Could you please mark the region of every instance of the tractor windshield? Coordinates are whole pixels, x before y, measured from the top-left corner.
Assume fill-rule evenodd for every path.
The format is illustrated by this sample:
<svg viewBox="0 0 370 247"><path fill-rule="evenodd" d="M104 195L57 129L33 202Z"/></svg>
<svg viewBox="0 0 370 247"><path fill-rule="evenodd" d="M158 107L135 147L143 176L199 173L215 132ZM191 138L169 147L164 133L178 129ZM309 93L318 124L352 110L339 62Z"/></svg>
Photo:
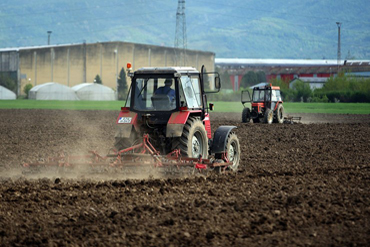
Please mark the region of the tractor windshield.
<svg viewBox="0 0 370 247"><path fill-rule="evenodd" d="M133 109L141 111L170 111L176 109L176 94L175 87L174 78L135 78L132 83L129 95L132 96L127 99L126 107L130 107L130 104L133 104ZM132 100L131 97L135 97Z"/></svg>
<svg viewBox="0 0 370 247"><path fill-rule="evenodd" d="M271 101L273 102L282 101L280 90L262 89L254 89L253 94L253 102L264 102L266 99L266 102Z"/></svg>

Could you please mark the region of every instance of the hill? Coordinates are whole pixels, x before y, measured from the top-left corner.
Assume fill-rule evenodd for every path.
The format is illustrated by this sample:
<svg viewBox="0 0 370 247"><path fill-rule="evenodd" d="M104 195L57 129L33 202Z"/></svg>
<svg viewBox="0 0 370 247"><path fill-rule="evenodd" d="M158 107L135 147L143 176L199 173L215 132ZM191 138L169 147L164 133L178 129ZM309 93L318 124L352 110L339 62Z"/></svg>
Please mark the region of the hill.
<svg viewBox="0 0 370 247"><path fill-rule="evenodd" d="M341 44L342 58L363 59L370 59L370 21L368 0L339 1L324 0L320 1L308 0L299 1L295 0L243 1L200 0L186 2L186 21L188 49L214 51L218 57L261 58L272 58L337 59L338 30L336 22L341 22ZM47 31L52 31L51 43L56 44L109 41L123 41L156 45L173 46L175 37L177 0L113 0L109 1L93 0L78 1L66 0L55 0L51 1L41 0L28 1L22 0L3 0L0 4L0 48L11 47L43 45L47 44Z"/></svg>

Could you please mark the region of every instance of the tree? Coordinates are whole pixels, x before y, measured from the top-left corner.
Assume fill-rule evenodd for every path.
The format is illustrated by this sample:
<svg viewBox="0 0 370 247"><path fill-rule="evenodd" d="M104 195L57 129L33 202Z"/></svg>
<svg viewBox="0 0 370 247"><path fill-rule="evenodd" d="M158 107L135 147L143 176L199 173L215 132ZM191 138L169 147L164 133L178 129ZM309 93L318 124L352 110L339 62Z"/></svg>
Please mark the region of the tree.
<svg viewBox="0 0 370 247"><path fill-rule="evenodd" d="M99 75L96 75L95 80L94 78L94 83L101 84L103 84L101 79Z"/></svg>
<svg viewBox="0 0 370 247"><path fill-rule="evenodd" d="M302 101L306 102L308 98L312 96L312 91L309 84L299 80L297 82L292 85L295 96L296 101Z"/></svg>
<svg viewBox="0 0 370 247"><path fill-rule="evenodd" d="M29 92L32 88L34 86L30 83L29 83L25 85L23 90L26 95L27 100L29 96Z"/></svg>
<svg viewBox="0 0 370 247"><path fill-rule="evenodd" d="M241 82L241 86L245 88L250 87L258 83L259 83L257 75L254 71L248 71L242 78Z"/></svg>
<svg viewBox="0 0 370 247"><path fill-rule="evenodd" d="M126 99L126 96L128 87L126 78L126 74L124 68L122 68L119 75L118 82L118 100L122 100Z"/></svg>
<svg viewBox="0 0 370 247"><path fill-rule="evenodd" d="M16 92L17 87L17 83L10 77L6 75L1 75L0 73L0 85L14 92Z"/></svg>
<svg viewBox="0 0 370 247"><path fill-rule="evenodd" d="M266 75L264 71L259 71L256 73L258 82L259 83L268 81L266 79Z"/></svg>
<svg viewBox="0 0 370 247"><path fill-rule="evenodd" d="M280 78L275 78L271 80L270 79L270 84L271 82L273 86L279 86L280 88L281 95L284 101L290 101L294 100L294 96L295 97L293 89L289 89L289 82L288 80L284 80Z"/></svg>

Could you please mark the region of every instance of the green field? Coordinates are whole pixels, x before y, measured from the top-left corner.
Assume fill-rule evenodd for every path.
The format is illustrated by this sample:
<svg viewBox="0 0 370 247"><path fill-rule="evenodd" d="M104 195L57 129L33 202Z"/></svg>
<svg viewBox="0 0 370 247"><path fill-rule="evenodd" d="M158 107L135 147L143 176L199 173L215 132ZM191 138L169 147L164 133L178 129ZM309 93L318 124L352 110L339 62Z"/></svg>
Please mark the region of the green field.
<svg viewBox="0 0 370 247"><path fill-rule="evenodd" d="M370 103L284 103L285 113L315 113L336 114L370 114ZM243 108L242 104L239 102L215 102L215 112L241 112ZM250 107L250 105L246 104L246 106Z"/></svg>
<svg viewBox="0 0 370 247"><path fill-rule="evenodd" d="M24 100L2 100L0 103L0 109L57 109L80 110L120 110L120 107L124 106L124 101L58 101ZM285 113L304 113L349 114L370 114L370 103L284 103ZM239 102L213 102L215 106L215 112L242 112L244 106Z"/></svg>
<svg viewBox="0 0 370 247"><path fill-rule="evenodd" d="M124 106L124 101L67 101L45 100L2 100L0 103L0 109L57 109L80 110L120 110L121 107Z"/></svg>

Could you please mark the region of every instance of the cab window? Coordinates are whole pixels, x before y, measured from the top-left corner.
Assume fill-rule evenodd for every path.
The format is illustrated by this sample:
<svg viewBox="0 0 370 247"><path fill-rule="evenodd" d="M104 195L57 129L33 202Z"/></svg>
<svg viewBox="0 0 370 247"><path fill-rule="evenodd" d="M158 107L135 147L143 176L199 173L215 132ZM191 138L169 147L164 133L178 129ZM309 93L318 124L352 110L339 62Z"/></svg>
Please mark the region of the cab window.
<svg viewBox="0 0 370 247"><path fill-rule="evenodd" d="M199 77L183 76L181 78L181 84L183 92L185 97L186 103L188 108L198 108L202 107L201 95Z"/></svg>

